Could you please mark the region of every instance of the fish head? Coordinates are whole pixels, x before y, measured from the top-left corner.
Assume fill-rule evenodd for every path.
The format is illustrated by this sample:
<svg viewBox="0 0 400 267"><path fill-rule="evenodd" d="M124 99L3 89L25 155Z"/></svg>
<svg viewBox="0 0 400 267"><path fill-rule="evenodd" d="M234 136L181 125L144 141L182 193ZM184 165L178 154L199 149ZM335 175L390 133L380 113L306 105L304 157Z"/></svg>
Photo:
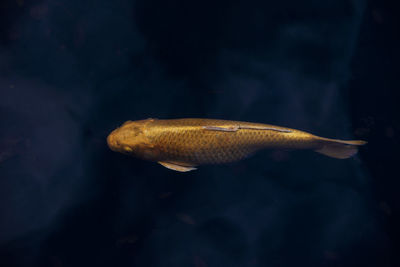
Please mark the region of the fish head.
<svg viewBox="0 0 400 267"><path fill-rule="evenodd" d="M153 146L149 141L145 134L146 124L149 123L149 120L141 120L139 121L129 121L125 122L122 126L116 129L109 134L107 138L107 144L111 150L125 154L142 158L151 159L153 152Z"/></svg>

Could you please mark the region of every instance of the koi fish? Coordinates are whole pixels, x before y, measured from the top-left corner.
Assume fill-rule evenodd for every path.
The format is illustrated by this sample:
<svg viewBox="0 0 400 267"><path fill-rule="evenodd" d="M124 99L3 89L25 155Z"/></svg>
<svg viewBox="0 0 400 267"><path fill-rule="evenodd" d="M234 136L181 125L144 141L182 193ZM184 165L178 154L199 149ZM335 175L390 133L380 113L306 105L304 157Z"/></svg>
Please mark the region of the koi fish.
<svg viewBox="0 0 400 267"><path fill-rule="evenodd" d="M314 135L303 131L277 126L265 124L235 121L207 119L186 118L188 119L174 119L166 120L150 119L135 121L127 121L120 127L111 132L107 138L108 145L111 150L143 159L160 163L164 167L177 171L184 172L195 170L197 166L208 164L219 164L237 161L246 158L259 150L272 148L283 149L309 149L333 158L343 159L348 158L356 154L359 146L367 143L361 140L349 141L325 138Z"/></svg>

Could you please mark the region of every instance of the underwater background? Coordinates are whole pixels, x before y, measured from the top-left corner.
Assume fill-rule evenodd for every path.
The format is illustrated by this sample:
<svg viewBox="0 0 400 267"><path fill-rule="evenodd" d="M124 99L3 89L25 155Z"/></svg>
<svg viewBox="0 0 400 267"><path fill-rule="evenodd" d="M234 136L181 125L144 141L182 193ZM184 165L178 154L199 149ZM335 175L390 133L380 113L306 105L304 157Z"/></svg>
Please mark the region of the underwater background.
<svg viewBox="0 0 400 267"><path fill-rule="evenodd" d="M0 266L306 266L400 266L400 215L398 161L400 121L398 115L399 16L393 1L335 0L230 1L92 0L56 0L52 1L4 0L0 2ZM357 156L348 160L336 160L308 151L264 151L248 159L228 165L204 166L190 173L179 173L168 170L157 164L114 153L107 147L106 136L125 121L149 118L163 119L191 117L229 119L273 124L302 130L330 138L368 140Z"/></svg>

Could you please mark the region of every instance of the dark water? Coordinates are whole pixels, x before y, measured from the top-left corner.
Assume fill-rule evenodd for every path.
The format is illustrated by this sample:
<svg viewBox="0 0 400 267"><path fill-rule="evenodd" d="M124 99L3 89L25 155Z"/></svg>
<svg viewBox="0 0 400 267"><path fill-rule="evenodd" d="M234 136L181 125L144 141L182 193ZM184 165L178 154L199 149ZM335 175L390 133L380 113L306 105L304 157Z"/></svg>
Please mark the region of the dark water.
<svg viewBox="0 0 400 267"><path fill-rule="evenodd" d="M399 119L395 115L399 108L397 103L399 48L398 17L390 1L288 1L129 1L125 0L109 1L41 1L8 0L0 2L0 266L381 266L399 266L399 183L398 177ZM345 160L335 160L307 151L266 151L236 164L200 167L197 171L184 174L170 171L154 163L133 159L110 151L105 144L106 134L126 120L150 118L206 117L270 123L304 130L332 138L357 138L369 141L356 158Z"/></svg>

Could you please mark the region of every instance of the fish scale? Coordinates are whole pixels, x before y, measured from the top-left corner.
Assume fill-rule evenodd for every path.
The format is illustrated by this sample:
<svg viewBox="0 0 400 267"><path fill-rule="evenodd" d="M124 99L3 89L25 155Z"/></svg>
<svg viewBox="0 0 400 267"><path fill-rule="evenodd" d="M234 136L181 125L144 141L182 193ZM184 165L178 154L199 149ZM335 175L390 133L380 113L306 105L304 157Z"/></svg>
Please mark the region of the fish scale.
<svg viewBox="0 0 400 267"><path fill-rule="evenodd" d="M231 125L231 122L227 124L226 121L216 120L206 120L186 119L176 123L165 125L164 121L157 120L148 125L154 128L153 134L149 138L154 145L161 148L165 154L171 161L182 162L190 162L196 165L225 163L239 160L244 158L255 152L259 149L276 146L287 140L283 135L289 133L276 132L272 132L264 130L257 130L243 129L233 132L228 132L203 129L206 126L220 126ZM175 127L182 128L179 130Z"/></svg>

